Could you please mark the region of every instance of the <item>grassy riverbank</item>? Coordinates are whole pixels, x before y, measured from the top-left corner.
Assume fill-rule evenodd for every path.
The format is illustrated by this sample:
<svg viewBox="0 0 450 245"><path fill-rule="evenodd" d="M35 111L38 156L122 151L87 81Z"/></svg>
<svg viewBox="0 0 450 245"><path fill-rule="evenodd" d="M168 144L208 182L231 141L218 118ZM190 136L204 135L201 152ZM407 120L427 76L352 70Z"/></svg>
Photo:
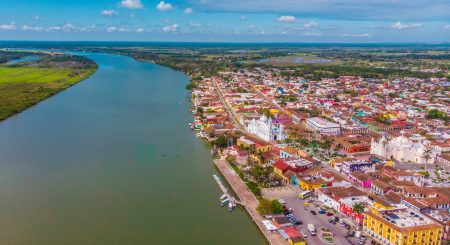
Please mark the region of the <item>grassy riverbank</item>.
<svg viewBox="0 0 450 245"><path fill-rule="evenodd" d="M61 54L53 55L43 53L37 55L39 60L16 63L12 65L7 63L0 64L0 121L5 119L28 108L53 95L91 76L97 70L97 65L92 61L86 58L82 57Z"/></svg>

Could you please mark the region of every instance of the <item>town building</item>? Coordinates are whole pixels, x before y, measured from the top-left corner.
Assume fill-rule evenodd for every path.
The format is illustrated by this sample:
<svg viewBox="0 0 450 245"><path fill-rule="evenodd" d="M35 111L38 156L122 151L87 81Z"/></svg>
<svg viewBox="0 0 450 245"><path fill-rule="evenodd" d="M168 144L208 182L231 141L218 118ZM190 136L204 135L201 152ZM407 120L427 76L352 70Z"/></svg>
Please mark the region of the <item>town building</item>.
<svg viewBox="0 0 450 245"><path fill-rule="evenodd" d="M423 244L436 245L440 245L442 236L443 227L438 223L429 218L424 215L407 208L390 210L378 210L375 208L370 208L372 209L364 214L363 231L376 241L382 244L388 244L397 245L401 244L410 245Z"/></svg>
<svg viewBox="0 0 450 245"><path fill-rule="evenodd" d="M341 131L341 127L337 124L329 121L325 119L318 117L314 117L306 119L306 127L310 130L316 132L320 134L333 136L336 135L340 135Z"/></svg>
<svg viewBox="0 0 450 245"><path fill-rule="evenodd" d="M426 147L422 142L417 141L413 141L406 137L402 136L397 137L390 140L384 135L378 140L372 138L371 144L371 148L370 153L376 155L380 156L386 159L395 159L399 161L423 164L423 163L432 164L434 163L436 157L439 153L433 149L430 153L429 159L424 159Z"/></svg>
<svg viewBox="0 0 450 245"><path fill-rule="evenodd" d="M282 141L286 139L287 135L285 131L284 130L284 125L281 123L274 123L272 119L273 118L267 117L263 114L258 120L252 119L248 125L247 126L247 131L252 134L257 136L264 140L273 142L274 141Z"/></svg>

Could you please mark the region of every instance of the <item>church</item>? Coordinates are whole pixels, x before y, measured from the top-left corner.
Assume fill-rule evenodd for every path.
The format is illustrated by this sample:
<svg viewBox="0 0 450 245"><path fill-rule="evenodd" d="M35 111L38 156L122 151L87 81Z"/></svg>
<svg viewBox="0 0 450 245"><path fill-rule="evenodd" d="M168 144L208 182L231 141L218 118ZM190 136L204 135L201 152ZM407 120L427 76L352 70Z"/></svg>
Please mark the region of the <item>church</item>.
<svg viewBox="0 0 450 245"><path fill-rule="evenodd" d="M380 156L387 159L394 159L399 161L406 162L421 164L427 163L429 164L433 164L437 155L440 153L434 150L430 153L430 159L426 160L423 158L425 149L426 151L426 146L420 141L414 141L404 136L400 136L392 139L388 139L385 135L378 140L372 138L371 145L371 154Z"/></svg>
<svg viewBox="0 0 450 245"><path fill-rule="evenodd" d="M267 117L264 114L262 117L257 120L253 119L248 123L247 127L247 131L252 134L256 135L264 140L273 142L274 141L282 141L286 139L287 135L284 130L284 125L281 123L274 123L272 119Z"/></svg>

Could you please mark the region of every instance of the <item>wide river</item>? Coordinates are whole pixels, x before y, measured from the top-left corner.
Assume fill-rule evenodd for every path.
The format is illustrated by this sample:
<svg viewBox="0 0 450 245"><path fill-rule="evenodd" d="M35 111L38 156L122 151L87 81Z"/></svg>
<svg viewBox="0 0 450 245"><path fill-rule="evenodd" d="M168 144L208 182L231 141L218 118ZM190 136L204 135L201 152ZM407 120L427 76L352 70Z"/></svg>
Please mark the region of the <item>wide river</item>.
<svg viewBox="0 0 450 245"><path fill-rule="evenodd" d="M90 78L13 117L0 123L0 244L66 245L71 244L83 245L136 244L265 244L264 238L241 208L231 212L219 205L220 191L212 176L215 172L209 150L189 129L188 124L192 119L189 111L190 103L185 94L186 76L179 72L153 64L138 62L128 57L105 54L86 54L99 64L99 70Z"/></svg>

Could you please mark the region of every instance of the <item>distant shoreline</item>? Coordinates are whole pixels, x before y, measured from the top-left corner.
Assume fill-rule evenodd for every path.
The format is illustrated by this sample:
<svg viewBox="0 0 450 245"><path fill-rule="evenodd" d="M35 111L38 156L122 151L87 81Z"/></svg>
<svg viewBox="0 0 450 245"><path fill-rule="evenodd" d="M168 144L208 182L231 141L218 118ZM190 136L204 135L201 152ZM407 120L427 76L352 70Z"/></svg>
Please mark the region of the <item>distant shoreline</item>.
<svg viewBox="0 0 450 245"><path fill-rule="evenodd" d="M13 117L25 111L63 91L85 80L93 75L98 69L98 64L92 60L81 55L68 56L67 61L56 62L51 60L49 67L18 66L14 65L0 64L0 70L2 74L0 78L0 122ZM82 59L81 56L91 64L87 67L81 68L62 67L65 62L78 62L68 58ZM43 52L39 54L49 55Z"/></svg>

